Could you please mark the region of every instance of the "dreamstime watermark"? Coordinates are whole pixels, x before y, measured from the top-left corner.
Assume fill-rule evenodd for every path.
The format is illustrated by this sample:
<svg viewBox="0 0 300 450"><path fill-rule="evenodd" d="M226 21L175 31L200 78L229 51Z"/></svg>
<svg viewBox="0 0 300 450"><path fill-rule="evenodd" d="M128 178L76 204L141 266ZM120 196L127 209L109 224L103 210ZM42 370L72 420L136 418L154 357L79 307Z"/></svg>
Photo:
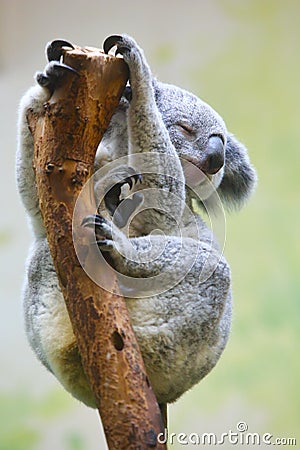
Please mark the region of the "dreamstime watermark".
<svg viewBox="0 0 300 450"><path fill-rule="evenodd" d="M216 188L220 181L222 174L216 174L212 180L192 163L167 155L153 152L130 155L120 158L100 168L89 180L83 188L76 202L73 217L73 241L79 262L87 274L96 284L109 291L111 290L109 272L113 270L116 275L123 294L135 298L142 298L152 295L158 295L173 288L185 278L197 260L202 262L197 266L201 268L197 276L199 285L207 280L214 272L222 255L225 242L225 232L226 226L224 209ZM108 227L103 230L105 242L99 250L95 244L93 252L87 250L86 245L82 245L82 224L85 218L86 210L85 206L93 190L95 190L98 212L101 216L104 210L109 211L111 217L107 217L111 227L111 236ZM137 277L121 273L111 266L103 253L111 248L115 250L132 265L136 264L147 268L145 276L141 277L141 270ZM185 192L192 192L193 201L205 208L211 234L205 232L202 222L197 220L190 201L186 197ZM137 230L136 236L144 236L138 252L131 238L133 229ZM167 256L171 262L167 268L162 270L157 263ZM135 183L134 179L139 174L142 183ZM220 250L216 252L215 236ZM173 248L170 244L171 236L173 240ZM102 235L99 227L98 234Z"/></svg>
<svg viewBox="0 0 300 450"><path fill-rule="evenodd" d="M207 445L210 446L221 446L225 445L240 446L261 446L265 445L280 446L297 446L296 438L288 437L275 437L270 433L265 433L261 434L256 432L248 432L248 423L241 421L236 424L236 429L225 432L218 435L214 433L192 433L188 434L184 433L169 433L166 428L163 433L158 434L157 439L158 443L171 445L178 444L184 446L190 445L199 446Z"/></svg>

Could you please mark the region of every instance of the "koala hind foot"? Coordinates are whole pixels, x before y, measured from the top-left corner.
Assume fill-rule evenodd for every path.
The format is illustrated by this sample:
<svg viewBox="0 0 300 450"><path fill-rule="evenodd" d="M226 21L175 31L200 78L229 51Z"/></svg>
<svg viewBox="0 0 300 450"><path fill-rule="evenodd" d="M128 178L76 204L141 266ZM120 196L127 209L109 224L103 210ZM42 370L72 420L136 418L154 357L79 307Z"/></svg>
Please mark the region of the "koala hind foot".
<svg viewBox="0 0 300 450"><path fill-rule="evenodd" d="M95 233L96 240L94 243L98 245L100 249L104 251L108 251L112 250L115 246L113 237L112 232L112 228L111 224L99 214L89 215L84 218L81 224L82 226L94 229Z"/></svg>

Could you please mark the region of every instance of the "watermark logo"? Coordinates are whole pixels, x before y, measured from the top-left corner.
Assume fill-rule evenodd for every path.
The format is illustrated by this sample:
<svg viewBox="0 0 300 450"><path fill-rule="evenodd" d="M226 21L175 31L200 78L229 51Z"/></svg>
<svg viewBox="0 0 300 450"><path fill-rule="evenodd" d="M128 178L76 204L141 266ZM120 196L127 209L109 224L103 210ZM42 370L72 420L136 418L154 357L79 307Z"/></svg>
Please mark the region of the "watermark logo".
<svg viewBox="0 0 300 450"><path fill-rule="evenodd" d="M227 431L218 435L214 433L192 433L188 434L184 433L169 433L166 428L163 433L158 434L157 441L161 444L189 446L226 446L228 449L228 445L233 446L243 446L247 447L271 445L274 446L297 446L296 438L288 437L275 437L270 433L265 433L261 434L256 432L250 432L248 425L245 421L239 421L234 430Z"/></svg>
<svg viewBox="0 0 300 450"><path fill-rule="evenodd" d="M92 176L83 188L76 202L73 218L73 241L79 262L90 278L104 289L111 291L109 272L114 271L123 294L132 298L142 298L151 295L158 295L171 289L183 280L191 270L197 260L202 259L201 269L197 275L199 285L207 280L213 273L221 257L225 242L225 216L223 206L216 189L222 177L222 173L208 177L192 163L168 155L151 152L126 156L103 166ZM88 252L85 246L81 245L80 237L83 224L95 227L94 244L94 252ZM84 206L95 191L97 219L85 219L86 210ZM195 214L195 208L203 208L208 228ZM117 269L125 259L131 271ZM110 254L115 261L121 263L114 266L106 255ZM160 263L165 260L170 261L167 266ZM216 236L218 241L219 249L216 253Z"/></svg>

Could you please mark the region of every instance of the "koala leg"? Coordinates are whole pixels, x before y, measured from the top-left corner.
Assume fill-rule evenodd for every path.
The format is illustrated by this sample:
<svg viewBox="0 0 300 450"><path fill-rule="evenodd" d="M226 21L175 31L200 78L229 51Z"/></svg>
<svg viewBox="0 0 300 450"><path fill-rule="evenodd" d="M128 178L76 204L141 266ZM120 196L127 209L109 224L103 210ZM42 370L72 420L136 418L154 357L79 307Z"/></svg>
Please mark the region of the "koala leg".
<svg viewBox="0 0 300 450"><path fill-rule="evenodd" d="M175 401L181 394L199 381L214 367L224 348L229 334L231 313L230 272L226 262L216 249L206 243L197 241L195 239L153 235L129 239L111 223L100 216L86 216L83 225L95 228L95 236L101 251L110 255L109 259L116 271L121 289L126 297L126 302L133 326L140 345L149 378L160 403Z"/></svg>
<svg viewBox="0 0 300 450"><path fill-rule="evenodd" d="M90 406L95 407L95 401L83 370L76 341L54 267L46 238L42 238L35 242L30 252L27 263L25 282L23 293L23 303L26 332L31 346L38 358L48 370L52 372L61 383L72 395Z"/></svg>

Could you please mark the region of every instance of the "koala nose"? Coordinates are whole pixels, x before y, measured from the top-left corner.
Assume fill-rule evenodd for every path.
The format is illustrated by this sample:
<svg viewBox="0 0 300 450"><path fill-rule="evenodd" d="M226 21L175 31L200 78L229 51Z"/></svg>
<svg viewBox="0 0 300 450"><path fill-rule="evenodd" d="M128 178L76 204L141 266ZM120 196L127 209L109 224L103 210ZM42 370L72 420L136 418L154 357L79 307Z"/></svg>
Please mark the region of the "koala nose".
<svg viewBox="0 0 300 450"><path fill-rule="evenodd" d="M202 171L210 175L212 175L216 173L223 167L225 158L225 153L224 144L222 140L219 136L214 135L209 138L208 143L205 150L204 157L202 161L201 168Z"/></svg>

